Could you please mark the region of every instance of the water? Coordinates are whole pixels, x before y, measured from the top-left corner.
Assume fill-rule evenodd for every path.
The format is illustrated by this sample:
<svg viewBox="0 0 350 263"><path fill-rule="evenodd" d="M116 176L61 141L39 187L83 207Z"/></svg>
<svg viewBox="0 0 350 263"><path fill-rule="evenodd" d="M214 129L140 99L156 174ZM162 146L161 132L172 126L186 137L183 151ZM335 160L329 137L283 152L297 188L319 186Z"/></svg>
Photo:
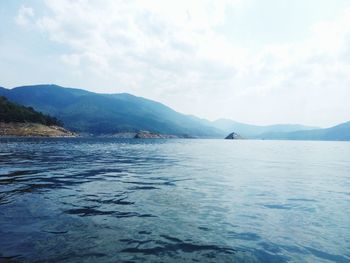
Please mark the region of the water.
<svg viewBox="0 0 350 263"><path fill-rule="evenodd" d="M202 140L126 140L104 139L0 139L0 262L46 262L255 262L350 262L350 142L252 141Z"/></svg>

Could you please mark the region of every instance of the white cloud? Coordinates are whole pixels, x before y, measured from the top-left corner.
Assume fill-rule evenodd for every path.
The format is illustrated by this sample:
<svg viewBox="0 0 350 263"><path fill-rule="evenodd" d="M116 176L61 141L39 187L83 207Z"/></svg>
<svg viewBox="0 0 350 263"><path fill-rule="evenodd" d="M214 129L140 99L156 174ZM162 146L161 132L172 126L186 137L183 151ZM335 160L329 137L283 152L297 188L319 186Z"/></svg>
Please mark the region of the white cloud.
<svg viewBox="0 0 350 263"><path fill-rule="evenodd" d="M24 6L21 6L15 19L16 23L21 26L26 26L31 23L34 17L34 12L32 8Z"/></svg>
<svg viewBox="0 0 350 263"><path fill-rule="evenodd" d="M127 91L165 102L180 111L210 118L226 117L255 123L298 122L322 125L332 124L350 119L350 105L347 101L350 97L349 85L350 51L350 10L346 12L336 20L317 23L311 28L309 37L302 41L290 44L261 46L253 50L233 42L223 33L219 33L216 28L226 22L228 9L240 5L240 1L211 1L207 0L179 1L138 1L134 0L126 1L51 0L45 1L47 10L43 15L35 17L33 9L23 6L19 10L16 20L19 25L25 26L32 23L55 43L60 43L68 48L60 55L60 59L67 67L67 71L75 72L75 77L86 83L86 87L97 91L112 92Z"/></svg>

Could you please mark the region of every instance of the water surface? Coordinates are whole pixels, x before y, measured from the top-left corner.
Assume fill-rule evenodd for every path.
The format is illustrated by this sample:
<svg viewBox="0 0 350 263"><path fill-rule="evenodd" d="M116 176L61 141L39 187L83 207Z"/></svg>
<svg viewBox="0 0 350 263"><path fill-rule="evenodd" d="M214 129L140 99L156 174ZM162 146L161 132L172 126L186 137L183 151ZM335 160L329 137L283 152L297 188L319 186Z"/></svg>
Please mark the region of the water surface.
<svg viewBox="0 0 350 263"><path fill-rule="evenodd" d="M0 139L0 261L27 262L49 261L60 262L281 262L350 262L350 142L255 141L201 140L134 140L100 139L4 139Z"/></svg>

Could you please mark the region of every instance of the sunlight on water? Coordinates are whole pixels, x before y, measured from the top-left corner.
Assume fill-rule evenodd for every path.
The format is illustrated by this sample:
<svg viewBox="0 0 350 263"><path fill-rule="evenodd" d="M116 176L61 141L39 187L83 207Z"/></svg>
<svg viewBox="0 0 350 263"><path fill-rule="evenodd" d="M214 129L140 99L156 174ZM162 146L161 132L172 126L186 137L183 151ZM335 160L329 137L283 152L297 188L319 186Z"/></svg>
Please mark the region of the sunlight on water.
<svg viewBox="0 0 350 263"><path fill-rule="evenodd" d="M103 139L0 139L0 260L8 261L115 262L125 261L132 262L176 262L180 261L221 262L350 262L350 142L250 141L204 140L125 140Z"/></svg>

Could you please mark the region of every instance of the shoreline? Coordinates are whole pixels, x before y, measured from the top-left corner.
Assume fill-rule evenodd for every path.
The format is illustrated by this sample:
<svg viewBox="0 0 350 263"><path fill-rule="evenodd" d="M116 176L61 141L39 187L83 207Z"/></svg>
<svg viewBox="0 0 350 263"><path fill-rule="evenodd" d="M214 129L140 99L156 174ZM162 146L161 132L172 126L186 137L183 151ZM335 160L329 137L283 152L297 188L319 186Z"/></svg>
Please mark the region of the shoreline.
<svg viewBox="0 0 350 263"><path fill-rule="evenodd" d="M69 131L62 127L58 126L49 126L38 123L33 123L9 122L11 123L0 122L0 137L56 137L60 138L65 137L77 137L76 133Z"/></svg>

